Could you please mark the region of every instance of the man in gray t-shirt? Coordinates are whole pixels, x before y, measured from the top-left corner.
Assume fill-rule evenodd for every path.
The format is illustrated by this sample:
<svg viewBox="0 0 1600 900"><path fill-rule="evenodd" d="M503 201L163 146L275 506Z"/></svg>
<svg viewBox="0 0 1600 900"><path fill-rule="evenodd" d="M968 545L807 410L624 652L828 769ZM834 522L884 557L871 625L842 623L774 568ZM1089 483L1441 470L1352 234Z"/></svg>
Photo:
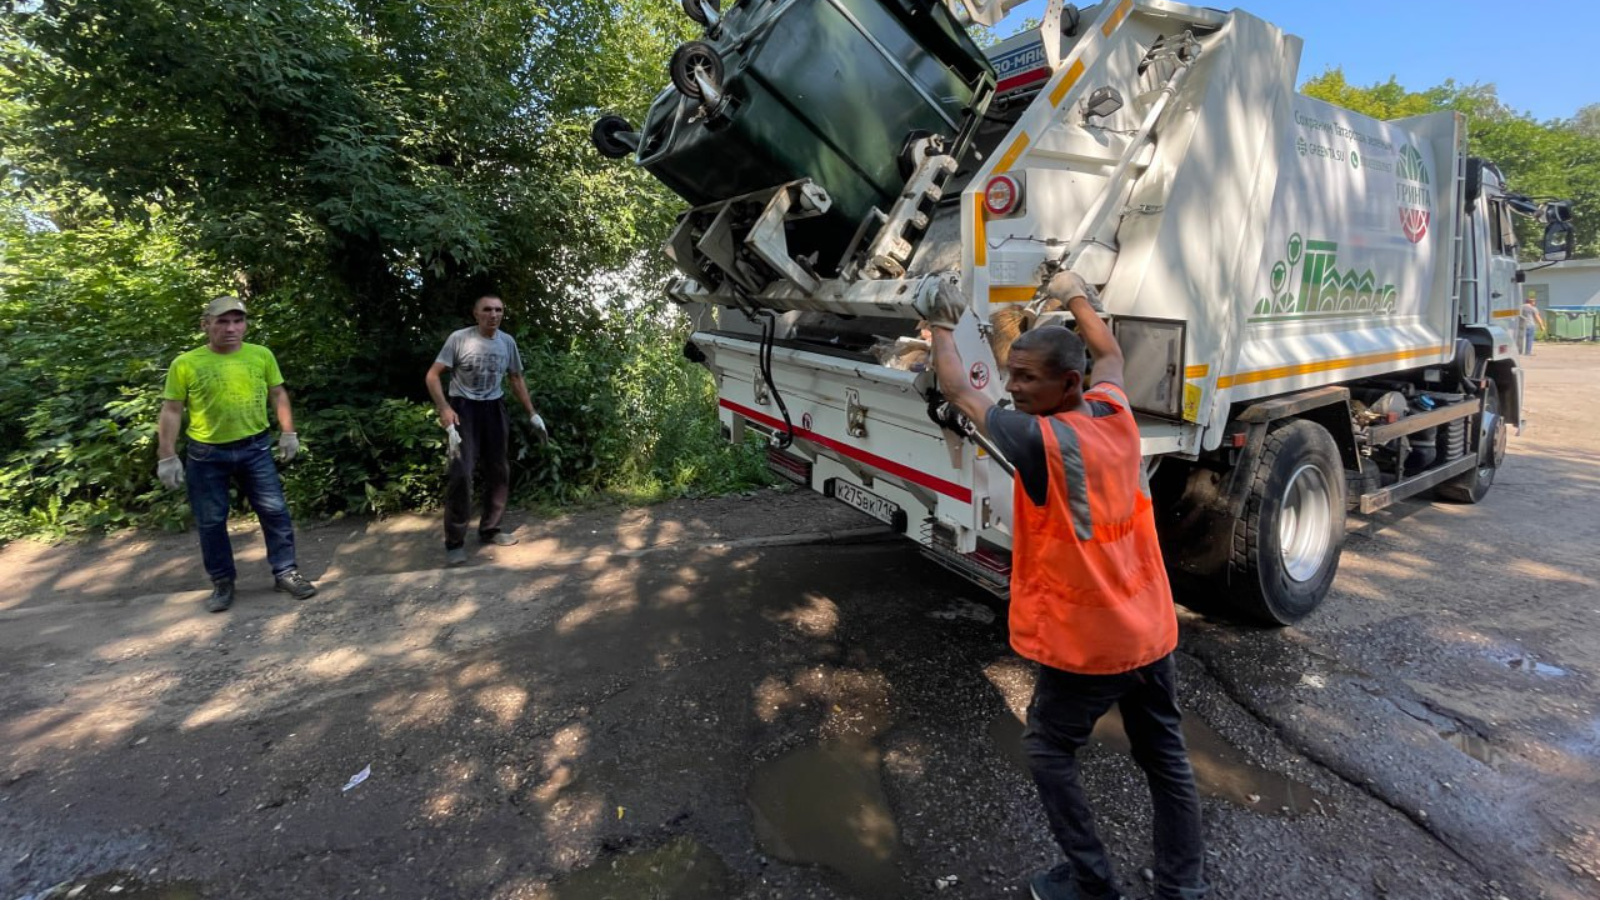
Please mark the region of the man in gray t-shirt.
<svg viewBox="0 0 1600 900"><path fill-rule="evenodd" d="M481 543L510 546L518 541L499 527L509 496L508 415L503 402L502 382L507 380L541 439L547 435L545 424L532 405L515 339L499 329L506 309L498 296L486 295L473 304L476 325L451 333L424 379L437 410L441 427L455 431L460 443L453 439L445 501L445 537L448 565L466 563L465 538L470 511L473 472L480 460L484 469L484 505L478 528ZM451 374L447 397L440 378L447 369Z"/></svg>
<svg viewBox="0 0 1600 900"><path fill-rule="evenodd" d="M1534 341L1537 330L1544 328L1545 324L1537 304L1537 299L1535 295L1530 293L1520 311L1520 326L1522 341L1522 348L1524 355L1532 355L1534 348Z"/></svg>

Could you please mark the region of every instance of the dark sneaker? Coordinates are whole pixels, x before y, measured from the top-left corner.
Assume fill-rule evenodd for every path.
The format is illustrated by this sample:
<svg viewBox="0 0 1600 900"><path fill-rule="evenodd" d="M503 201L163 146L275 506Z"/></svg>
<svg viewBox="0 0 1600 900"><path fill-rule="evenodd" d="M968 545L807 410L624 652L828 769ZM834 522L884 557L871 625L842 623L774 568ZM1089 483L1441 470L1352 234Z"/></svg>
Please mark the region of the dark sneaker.
<svg viewBox="0 0 1600 900"><path fill-rule="evenodd" d="M1122 900L1121 895L1114 890L1103 893L1087 893L1078 886L1071 863L1063 863L1048 871L1036 874L1030 881L1029 885L1033 900Z"/></svg>
<svg viewBox="0 0 1600 900"><path fill-rule="evenodd" d="M212 594L205 600L205 607L209 612L216 613L226 611L232 607L235 598L234 581L230 579L221 579L214 582L214 588Z"/></svg>
<svg viewBox="0 0 1600 900"><path fill-rule="evenodd" d="M485 544L490 544L498 546L509 546L519 544L519 539L512 535L505 532L498 531L488 535L480 535L480 541Z"/></svg>
<svg viewBox="0 0 1600 900"><path fill-rule="evenodd" d="M464 565L468 559L466 549L462 546L456 547L447 547L447 556L446 561L448 566L453 567Z"/></svg>
<svg viewBox="0 0 1600 900"><path fill-rule="evenodd" d="M301 600L308 599L317 593L317 587L302 576L297 569L291 569L276 577L274 587L276 591L289 593L296 599Z"/></svg>

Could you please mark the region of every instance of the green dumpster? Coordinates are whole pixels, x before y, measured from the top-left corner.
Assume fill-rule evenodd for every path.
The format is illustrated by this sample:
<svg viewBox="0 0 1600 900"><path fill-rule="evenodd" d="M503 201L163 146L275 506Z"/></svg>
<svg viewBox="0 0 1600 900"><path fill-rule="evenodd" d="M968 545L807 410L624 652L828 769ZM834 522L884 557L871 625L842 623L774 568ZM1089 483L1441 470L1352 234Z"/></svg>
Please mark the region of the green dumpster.
<svg viewBox="0 0 1600 900"><path fill-rule="evenodd" d="M1593 341L1600 337L1600 308L1590 307L1556 307L1545 310L1544 315L1546 329L1544 337L1549 340L1572 341Z"/></svg>
<svg viewBox="0 0 1600 900"><path fill-rule="evenodd" d="M910 137L939 134L958 146L973 132L994 85L993 69L939 0L743 0L729 9L715 37L685 45L673 62L676 71L687 50L691 58L652 105L640 134L638 163L696 207L809 177L830 193L832 210L807 230L830 247L822 247L824 268L874 207L887 211L906 183L900 159ZM688 70L712 78L715 96L706 99Z"/></svg>

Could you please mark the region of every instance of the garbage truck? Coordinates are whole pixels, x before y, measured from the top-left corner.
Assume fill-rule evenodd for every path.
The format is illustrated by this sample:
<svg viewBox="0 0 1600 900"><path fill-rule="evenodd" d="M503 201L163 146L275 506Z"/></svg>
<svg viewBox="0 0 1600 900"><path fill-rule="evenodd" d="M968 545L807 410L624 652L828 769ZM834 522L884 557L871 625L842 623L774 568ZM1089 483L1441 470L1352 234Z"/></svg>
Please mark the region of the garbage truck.
<svg viewBox="0 0 1600 900"><path fill-rule="evenodd" d="M1523 412L1523 376L1516 359L1518 216L1544 222L1543 257L1557 260L1572 252L1571 203L1515 193L1494 163L1467 154L1464 117L1450 111L1382 121L1295 92L1301 40L1250 14L1156 0L1113 0L1086 8L1050 1L1038 26L982 51L969 29L998 24L1017 0L740 0L724 11L714 0L682 0L703 33L672 55L669 81L638 126L611 114L594 123L593 143L606 156L631 159L689 203L663 247L678 273L667 290L694 322L685 353L713 373L724 434L733 442L759 431L774 472L871 515L916 542L930 560L1004 597L1009 580L1013 491L1010 464L942 399L915 299L947 281L968 301L955 333L971 385L1006 407L1005 364L1010 342L1026 329L1066 321L1040 286L1067 268L1088 282L1125 355L1125 387L1136 415L1163 551L1180 603L1234 619L1281 625L1306 617L1331 590L1350 513L1371 514L1409 496L1476 504L1488 494Z"/></svg>

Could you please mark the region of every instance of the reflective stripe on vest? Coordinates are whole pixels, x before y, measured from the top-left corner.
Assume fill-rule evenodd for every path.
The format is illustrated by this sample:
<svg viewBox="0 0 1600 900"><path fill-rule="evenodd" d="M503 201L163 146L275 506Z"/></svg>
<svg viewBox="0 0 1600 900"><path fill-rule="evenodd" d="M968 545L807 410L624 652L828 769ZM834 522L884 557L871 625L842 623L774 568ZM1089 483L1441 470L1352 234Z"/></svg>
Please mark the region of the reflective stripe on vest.
<svg viewBox="0 0 1600 900"><path fill-rule="evenodd" d="M1071 511L1075 534L1081 542L1093 539L1093 525L1086 478L1083 465L1082 452L1076 430L1055 418L1046 419L1054 433L1067 488L1067 497Z"/></svg>

